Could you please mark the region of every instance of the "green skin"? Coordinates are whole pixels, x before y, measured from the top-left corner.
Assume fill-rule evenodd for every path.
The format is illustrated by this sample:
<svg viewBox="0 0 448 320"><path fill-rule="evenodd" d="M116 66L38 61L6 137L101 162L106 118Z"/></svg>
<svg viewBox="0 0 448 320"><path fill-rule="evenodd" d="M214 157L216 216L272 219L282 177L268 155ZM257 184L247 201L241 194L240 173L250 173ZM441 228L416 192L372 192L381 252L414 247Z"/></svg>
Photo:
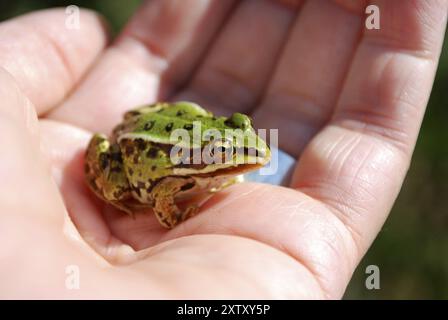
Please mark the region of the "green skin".
<svg viewBox="0 0 448 320"><path fill-rule="evenodd" d="M196 104L187 102L157 103L129 111L124 115L124 119L114 130L110 139L101 134L95 134L92 138L86 152L85 170L86 180L90 188L103 200L130 214L152 208L159 222L166 228L171 228L196 213L204 196L217 191L237 181L236 177L244 173L261 167L270 160L270 150L266 143L256 135L248 116L238 113L233 114L230 118L216 117ZM199 162L179 163L177 159L182 156L190 159L195 151L202 155L214 156L222 161L207 161L201 156ZM207 130L212 130L229 139L200 139ZM173 134L176 129L181 129L188 139L181 144ZM172 150L177 150L173 154L178 157L170 157ZM178 205L181 201L184 205L182 210Z"/></svg>

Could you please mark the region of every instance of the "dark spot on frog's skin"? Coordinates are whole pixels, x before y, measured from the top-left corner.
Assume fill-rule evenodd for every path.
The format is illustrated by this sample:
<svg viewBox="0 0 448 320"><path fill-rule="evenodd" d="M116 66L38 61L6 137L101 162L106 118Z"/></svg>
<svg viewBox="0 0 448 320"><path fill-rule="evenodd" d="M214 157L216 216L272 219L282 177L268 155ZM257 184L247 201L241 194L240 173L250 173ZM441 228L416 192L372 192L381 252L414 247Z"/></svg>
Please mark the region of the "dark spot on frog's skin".
<svg viewBox="0 0 448 320"><path fill-rule="evenodd" d="M139 188L135 189L135 192L139 195L137 196L141 197L141 192Z"/></svg>
<svg viewBox="0 0 448 320"><path fill-rule="evenodd" d="M188 130L192 130L193 128L193 124L185 124L184 127L184 129Z"/></svg>
<svg viewBox="0 0 448 320"><path fill-rule="evenodd" d="M154 171L155 171L157 167L154 165L152 167L151 165L151 170Z"/></svg>
<svg viewBox="0 0 448 320"><path fill-rule="evenodd" d="M133 162L134 164L138 164L139 162L139 154L135 154L133 158Z"/></svg>
<svg viewBox="0 0 448 320"><path fill-rule="evenodd" d="M135 144L136 144L138 150L143 151L146 147L146 143L143 139L139 138L135 140Z"/></svg>
<svg viewBox="0 0 448 320"><path fill-rule="evenodd" d="M178 112L177 110L176 116L181 116L185 113L183 111L179 110Z"/></svg>
<svg viewBox="0 0 448 320"><path fill-rule="evenodd" d="M228 119L224 121L224 124L227 126L231 127L235 127L235 124L229 119Z"/></svg>
<svg viewBox="0 0 448 320"><path fill-rule="evenodd" d="M155 123L155 122L156 121L152 120L150 121L146 123L145 122L144 129L145 130L151 130L153 127Z"/></svg>
<svg viewBox="0 0 448 320"><path fill-rule="evenodd" d="M214 121L216 121L218 119L215 117L210 118Z"/></svg>
<svg viewBox="0 0 448 320"><path fill-rule="evenodd" d="M134 153L134 147L132 145L128 145L127 147L126 145L125 152L126 156L128 156L128 157Z"/></svg>
<svg viewBox="0 0 448 320"><path fill-rule="evenodd" d="M132 168L128 168L128 174L131 176L133 176L134 172Z"/></svg>
<svg viewBox="0 0 448 320"><path fill-rule="evenodd" d="M168 133L169 132L172 130L174 124L171 122L172 123L168 123L165 127L165 129Z"/></svg>
<svg viewBox="0 0 448 320"><path fill-rule="evenodd" d="M148 158L156 158L158 154L158 149L154 148L150 148L147 152L146 154Z"/></svg>

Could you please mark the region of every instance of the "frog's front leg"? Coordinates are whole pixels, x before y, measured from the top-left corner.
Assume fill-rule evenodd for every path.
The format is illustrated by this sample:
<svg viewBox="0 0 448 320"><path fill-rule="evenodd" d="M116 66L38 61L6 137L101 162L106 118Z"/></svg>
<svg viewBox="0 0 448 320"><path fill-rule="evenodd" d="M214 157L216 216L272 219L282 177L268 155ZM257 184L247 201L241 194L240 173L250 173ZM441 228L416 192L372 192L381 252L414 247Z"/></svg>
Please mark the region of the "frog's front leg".
<svg viewBox="0 0 448 320"><path fill-rule="evenodd" d="M196 182L192 178L166 177L157 183L152 190L151 193L154 203L153 210L160 224L167 228L172 228L183 221L194 215L199 209L197 205L191 205L183 211L176 205L175 198L178 193L188 190L194 187Z"/></svg>
<svg viewBox="0 0 448 320"><path fill-rule="evenodd" d="M100 197L109 203L126 212L132 215L132 208L125 203L132 198L128 181L123 168L123 162L119 145L110 143L106 136L99 134L95 134L92 138L86 151L85 172L86 181L90 188Z"/></svg>

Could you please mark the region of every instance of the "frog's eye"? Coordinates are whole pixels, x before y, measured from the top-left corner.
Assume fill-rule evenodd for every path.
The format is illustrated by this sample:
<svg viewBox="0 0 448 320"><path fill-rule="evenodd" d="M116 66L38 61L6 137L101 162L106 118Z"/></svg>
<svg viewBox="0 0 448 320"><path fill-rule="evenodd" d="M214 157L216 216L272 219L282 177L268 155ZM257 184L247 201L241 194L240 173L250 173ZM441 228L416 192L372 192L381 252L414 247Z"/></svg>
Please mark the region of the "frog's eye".
<svg viewBox="0 0 448 320"><path fill-rule="evenodd" d="M226 120L225 123L226 125L236 129L236 128L240 129L245 130L251 127L251 118L246 115L239 113L233 113L231 117Z"/></svg>
<svg viewBox="0 0 448 320"><path fill-rule="evenodd" d="M234 152L234 149L232 141L225 139L222 140L218 139L220 140L215 140L210 143L209 148L209 155L213 160L213 162L218 164L223 163L225 163L231 160Z"/></svg>

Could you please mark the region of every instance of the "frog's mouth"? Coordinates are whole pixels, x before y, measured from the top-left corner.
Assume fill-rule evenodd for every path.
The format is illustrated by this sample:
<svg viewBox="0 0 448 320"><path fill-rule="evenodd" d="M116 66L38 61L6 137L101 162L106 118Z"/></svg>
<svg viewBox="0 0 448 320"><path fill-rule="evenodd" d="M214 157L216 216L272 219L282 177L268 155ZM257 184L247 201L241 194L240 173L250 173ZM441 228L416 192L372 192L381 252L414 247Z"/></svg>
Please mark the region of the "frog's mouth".
<svg viewBox="0 0 448 320"><path fill-rule="evenodd" d="M177 175L186 175L202 177L207 177L220 175L223 176L227 176L243 174L260 168L267 164L270 160L270 150L267 148L265 152L261 152L254 149L252 150L245 148L244 152L237 153L236 156L226 163L208 164L203 163L195 164L183 164L181 163L173 166L173 172Z"/></svg>
<svg viewBox="0 0 448 320"><path fill-rule="evenodd" d="M231 167L218 169L212 174L210 175L216 175L214 174L218 173L218 175L226 176L230 176L243 174L252 171L259 169L265 165L260 164L256 163L258 164L242 164Z"/></svg>
<svg viewBox="0 0 448 320"><path fill-rule="evenodd" d="M230 165L227 167L221 167L214 170L210 170L202 172L197 170L185 169L174 169L174 175L186 175L198 177L202 177L225 176L231 176L243 174L263 167L263 165L259 164L241 164L239 165Z"/></svg>

